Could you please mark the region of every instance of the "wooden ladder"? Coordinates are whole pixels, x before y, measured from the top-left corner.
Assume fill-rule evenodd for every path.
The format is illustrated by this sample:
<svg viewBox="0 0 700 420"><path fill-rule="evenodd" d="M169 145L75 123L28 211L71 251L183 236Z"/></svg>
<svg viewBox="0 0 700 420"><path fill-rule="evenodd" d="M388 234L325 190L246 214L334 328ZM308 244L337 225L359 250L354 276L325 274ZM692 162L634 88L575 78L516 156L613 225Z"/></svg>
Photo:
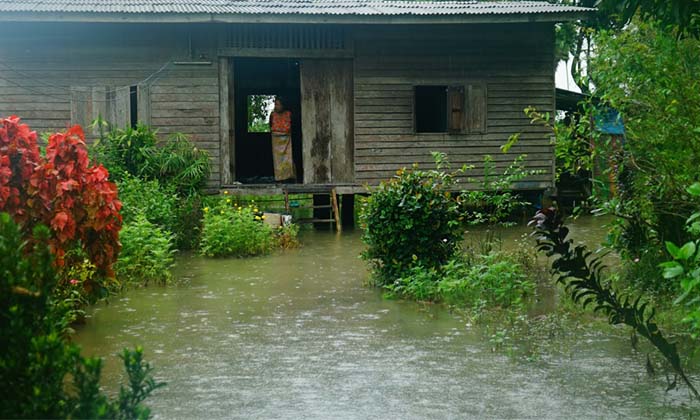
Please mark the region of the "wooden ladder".
<svg viewBox="0 0 700 420"><path fill-rule="evenodd" d="M314 192L313 195L330 195L330 204L316 205L312 204L308 206L295 207L302 209L306 208L314 210L319 209L330 209L333 217L329 219L311 217L297 220L298 223L328 223L330 224L335 223L337 232L342 232L342 227L340 217L337 193L335 188L331 188L328 192ZM284 189L284 193L285 209L287 213L291 212L289 193L289 189Z"/></svg>

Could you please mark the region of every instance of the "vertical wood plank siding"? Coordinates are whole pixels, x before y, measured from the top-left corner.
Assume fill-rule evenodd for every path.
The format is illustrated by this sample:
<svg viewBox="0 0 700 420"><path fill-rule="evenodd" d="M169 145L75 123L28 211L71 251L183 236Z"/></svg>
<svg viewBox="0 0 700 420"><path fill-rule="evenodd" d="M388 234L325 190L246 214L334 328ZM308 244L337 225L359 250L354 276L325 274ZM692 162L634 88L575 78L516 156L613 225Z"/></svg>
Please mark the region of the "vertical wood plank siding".
<svg viewBox="0 0 700 420"><path fill-rule="evenodd" d="M215 42L209 44L199 41L204 28L196 26L166 25L56 24L5 24L0 30L0 117L16 113L37 132L48 132L64 129L72 123L89 123L88 119L95 119L97 113L111 115L121 126L129 121L129 86L138 85L139 119L158 129L162 139L175 132L185 133L200 148L209 152L212 162L212 175L209 183L212 187L220 184L219 99L218 65ZM195 57L205 54L213 64L205 66L170 65L146 82L139 84L169 61L191 61L189 39L192 34ZM110 103L104 99L111 89L115 99L116 108L113 112L109 111Z"/></svg>
<svg viewBox="0 0 700 420"><path fill-rule="evenodd" d="M431 167L431 151L445 151L454 165L471 164L476 166L473 175L476 179L480 173L485 155L492 154L499 168L505 168L518 154L528 154L526 162L529 168L543 171L542 175L533 175L517 186L521 188L544 188L551 185L553 154L546 129L530 125L522 110L528 106L534 106L543 111L554 112L554 91L553 26L547 25L476 25L460 27L449 26L424 28L398 26L355 30L355 182L374 184L393 175L397 169L416 163ZM452 86L456 84L467 85L467 109L479 97L486 97L486 128L478 127L480 121L471 121L468 125L476 127L466 134L452 133L414 133L413 90L415 85L439 85ZM499 148L511 134L523 132L520 142L504 155Z"/></svg>

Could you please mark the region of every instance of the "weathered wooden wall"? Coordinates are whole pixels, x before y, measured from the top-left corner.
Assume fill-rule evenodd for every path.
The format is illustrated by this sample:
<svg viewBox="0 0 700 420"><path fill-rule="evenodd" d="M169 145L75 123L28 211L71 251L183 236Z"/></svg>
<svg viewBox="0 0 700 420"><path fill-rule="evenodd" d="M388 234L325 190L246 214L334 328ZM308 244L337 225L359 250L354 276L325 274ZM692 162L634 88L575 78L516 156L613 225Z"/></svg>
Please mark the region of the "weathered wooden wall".
<svg viewBox="0 0 700 420"><path fill-rule="evenodd" d="M527 167L543 171L518 184L519 188L539 189L552 185L553 153L546 128L530 125L522 109L532 105L543 111L554 112L553 26L549 24L505 24L501 25L361 26L344 28L341 51L324 58L323 51L298 50L307 64L305 101L312 105L316 119L305 123L316 130L304 132L304 170L306 183L324 182L374 184L393 175L397 169L417 163L431 167L430 151L445 151L454 165L475 164L472 177L479 178L485 154L492 155L500 168L506 167L518 154L527 154ZM229 146L220 133L230 128L221 118L227 100L220 95L232 95L218 81L231 76L216 52L232 51L222 26L200 25L84 24L5 24L0 31L0 115L17 114L39 132L63 129L72 122L85 124L100 113L122 125L128 121L128 87L138 84L139 119L159 129L164 136L178 131L188 135L201 148L208 151L212 159L212 188L222 184L221 159ZM450 133L414 133L414 87L418 85L443 85L465 89L455 91L465 99L463 119L450 115ZM280 49L280 44L260 48L260 55L295 57L294 48ZM522 132L519 143L506 155L499 150L511 134ZM314 158L313 143L319 132L327 137ZM175 61L211 61L209 65L175 65ZM335 63L310 68L312 62ZM342 59L354 50L354 60ZM457 96L449 96L454 109L455 103Z"/></svg>
<svg viewBox="0 0 700 420"><path fill-rule="evenodd" d="M99 114L122 126L129 122L129 86L139 84L139 120L158 128L163 138L175 132L185 133L199 147L210 154L212 161L211 187L219 185L219 77L215 37L206 36L206 29L198 26L161 25L25 24L7 24L0 27L0 104L0 116L16 114L38 132L47 132L63 129L72 123L87 124ZM174 61L193 62L192 51L197 61L203 53L213 64L204 66L174 65Z"/></svg>
<svg viewBox="0 0 700 420"><path fill-rule="evenodd" d="M551 186L553 178L553 152L546 129L530 125L522 110L528 106L534 106L543 111L554 112L554 89L553 26L548 24L514 25L485 25L429 27L366 27L354 31L355 65L355 168L356 182L373 184L389 177L399 168L416 162L431 167L431 151L444 151L454 165L471 164L477 166L471 173L475 178L480 174L485 154L491 154L501 169L520 154L527 154L527 167L543 171L542 175L533 175L517 187L538 189ZM414 85L457 85L467 86L467 109L476 107L470 103L469 86L473 86L472 95L485 95L486 127L459 134L414 133ZM506 142L509 136L518 132L523 132L519 143L506 155L498 148ZM485 92L479 92L479 86L485 86Z"/></svg>

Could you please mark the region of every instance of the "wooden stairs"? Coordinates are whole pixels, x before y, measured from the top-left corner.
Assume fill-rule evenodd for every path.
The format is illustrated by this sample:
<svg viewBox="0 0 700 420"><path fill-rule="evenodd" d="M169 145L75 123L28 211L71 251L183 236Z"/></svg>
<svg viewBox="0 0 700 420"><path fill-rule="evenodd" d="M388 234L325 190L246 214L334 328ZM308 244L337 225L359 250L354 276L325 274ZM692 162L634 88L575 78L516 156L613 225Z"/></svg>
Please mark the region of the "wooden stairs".
<svg viewBox="0 0 700 420"><path fill-rule="evenodd" d="M329 196L328 200L329 204L317 204L313 201L311 205L295 207L302 209L312 209L313 217L309 218L299 219L296 222L301 224L306 223L328 223L332 226L334 222L337 232L342 232L342 228L339 209L337 189L332 187L326 190L314 191L314 196ZM284 189L284 195L285 211L290 214L291 210L289 195L290 193L288 189ZM329 218L316 218L317 210L322 210L327 209L330 216Z"/></svg>

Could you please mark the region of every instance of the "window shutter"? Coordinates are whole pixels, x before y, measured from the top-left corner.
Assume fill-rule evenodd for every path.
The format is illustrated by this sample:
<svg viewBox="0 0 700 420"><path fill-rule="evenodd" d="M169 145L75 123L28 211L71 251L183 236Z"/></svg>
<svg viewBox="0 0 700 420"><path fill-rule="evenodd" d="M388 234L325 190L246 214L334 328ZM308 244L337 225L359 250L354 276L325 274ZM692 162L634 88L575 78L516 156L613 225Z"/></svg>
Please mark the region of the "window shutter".
<svg viewBox="0 0 700 420"><path fill-rule="evenodd" d="M482 83L477 83L468 85L467 100L467 131L470 133L485 133L487 126L487 96L486 85Z"/></svg>
<svg viewBox="0 0 700 420"><path fill-rule="evenodd" d="M86 128L91 122L93 118L92 115L93 108L91 88L87 87L73 86L70 88L71 100L71 125L79 125Z"/></svg>
<svg viewBox="0 0 700 420"><path fill-rule="evenodd" d="M465 90L464 86L450 86L448 89L448 108L449 112L448 119L448 128L450 133L459 133L464 131L464 122Z"/></svg>

